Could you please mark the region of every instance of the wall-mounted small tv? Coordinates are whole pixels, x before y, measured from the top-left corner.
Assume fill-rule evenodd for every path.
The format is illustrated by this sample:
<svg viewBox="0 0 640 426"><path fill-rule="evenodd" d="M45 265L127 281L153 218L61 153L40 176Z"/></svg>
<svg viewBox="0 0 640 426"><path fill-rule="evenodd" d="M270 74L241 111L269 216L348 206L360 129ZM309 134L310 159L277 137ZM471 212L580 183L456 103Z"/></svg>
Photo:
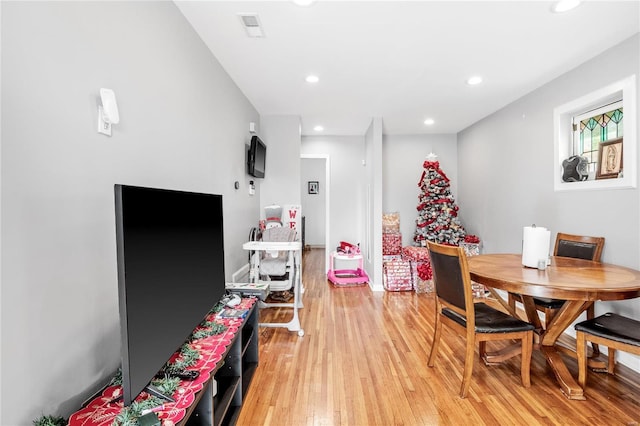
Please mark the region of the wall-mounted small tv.
<svg viewBox="0 0 640 426"><path fill-rule="evenodd" d="M225 285L222 196L218 195L119 185L115 185L115 199L118 287L121 335L122 379L124 404L129 405L145 389L174 353L183 345L195 328L224 295Z"/></svg>
<svg viewBox="0 0 640 426"><path fill-rule="evenodd" d="M251 139L250 146L247 159L248 173L250 175L257 178L264 178L265 174L266 156L266 146L262 140L257 135L253 135Z"/></svg>

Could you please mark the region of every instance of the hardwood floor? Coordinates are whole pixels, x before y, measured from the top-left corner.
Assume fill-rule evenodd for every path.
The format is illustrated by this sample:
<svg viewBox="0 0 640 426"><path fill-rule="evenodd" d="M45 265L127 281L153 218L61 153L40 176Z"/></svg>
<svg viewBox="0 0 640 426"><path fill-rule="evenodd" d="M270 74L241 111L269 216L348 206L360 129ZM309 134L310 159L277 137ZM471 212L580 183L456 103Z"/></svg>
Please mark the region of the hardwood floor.
<svg viewBox="0 0 640 426"><path fill-rule="evenodd" d="M570 401L561 394L554 377L541 354L534 350L531 368L531 389L521 387L519 370L520 358L516 357L498 366L485 366L476 357L468 398L462 399L458 397L464 360L464 340L444 328L439 352L433 369L426 366L432 336L434 317L434 300L432 295L412 292L372 292L368 286L337 288L326 280L323 249L306 251L303 258L304 308L299 312L306 336L300 337L284 328L260 328L260 362L238 421L238 425L513 425L587 425L637 425L640 420L640 394L639 375L623 367L620 378L589 371L585 401ZM272 308L261 311L261 321L284 322L289 320L292 310ZM569 370L577 377L577 363L568 361ZM500 348L499 343L487 348Z"/></svg>

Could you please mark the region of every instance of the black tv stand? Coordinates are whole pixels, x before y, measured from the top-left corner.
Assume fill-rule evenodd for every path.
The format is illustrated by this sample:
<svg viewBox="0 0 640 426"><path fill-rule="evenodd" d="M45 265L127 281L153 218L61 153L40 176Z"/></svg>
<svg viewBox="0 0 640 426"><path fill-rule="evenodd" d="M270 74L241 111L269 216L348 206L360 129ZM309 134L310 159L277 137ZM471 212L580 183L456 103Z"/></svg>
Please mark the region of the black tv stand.
<svg viewBox="0 0 640 426"><path fill-rule="evenodd" d="M176 426L220 426L235 425L239 416L243 402L258 364L258 306L257 299L253 301L244 299L249 310L240 327L233 335L222 356L213 369L209 378L203 383L203 388L194 395L194 399ZM71 415L69 425L81 425L92 424L87 415L90 411L84 410L91 405L91 401L96 401L95 405L90 407L100 416L111 416L115 418L116 414L112 412L106 413L105 409L104 395L116 402L123 397L121 392L102 393L110 386L106 386L102 390L96 393L83 405L83 409ZM149 387L145 390L155 395L165 397L156 390ZM117 399L116 394L120 395Z"/></svg>
<svg viewBox="0 0 640 426"><path fill-rule="evenodd" d="M243 401L258 364L258 313L257 304L253 304L241 327L236 334L220 362L212 374L212 378L206 383L204 388L196 395L196 399L178 426L218 426L235 425L241 410Z"/></svg>

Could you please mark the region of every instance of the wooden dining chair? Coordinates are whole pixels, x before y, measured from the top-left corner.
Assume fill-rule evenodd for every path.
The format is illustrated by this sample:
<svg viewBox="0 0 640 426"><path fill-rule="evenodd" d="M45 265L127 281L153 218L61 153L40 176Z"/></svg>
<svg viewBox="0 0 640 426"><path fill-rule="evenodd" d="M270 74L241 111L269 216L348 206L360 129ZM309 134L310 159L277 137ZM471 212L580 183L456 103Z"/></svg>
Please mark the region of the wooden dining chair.
<svg viewBox="0 0 640 426"><path fill-rule="evenodd" d="M554 250L554 256L574 258L589 260L600 262L605 240L603 237L582 236L563 233L558 233L556 238ZM566 300L535 297L534 302L537 310L545 313L545 326L553 319ZM508 297L508 303L514 310L516 300L521 302L521 298L519 294L510 293ZM594 306L592 303L587 310L587 319L594 319ZM595 355L599 354L599 349L597 344L593 344L593 350Z"/></svg>
<svg viewBox="0 0 640 426"><path fill-rule="evenodd" d="M587 341L597 344L604 344L608 349L608 362L607 373L615 375L615 356L617 349L637 355L640 355L640 321L632 319L612 313L608 313L595 318L584 321L575 325L578 367L578 383L585 390L587 377Z"/></svg>
<svg viewBox="0 0 640 426"><path fill-rule="evenodd" d="M466 337L465 363L460 395L464 399L468 392L474 361L475 342L479 341L479 355L482 360L486 353L486 341L521 339L521 379L524 387L530 387L530 368L534 326L482 303L474 303L466 255L462 247L447 246L428 242L428 246L435 285L436 307L435 330L431 349L428 360L428 366L433 368L438 348L443 323L454 331Z"/></svg>

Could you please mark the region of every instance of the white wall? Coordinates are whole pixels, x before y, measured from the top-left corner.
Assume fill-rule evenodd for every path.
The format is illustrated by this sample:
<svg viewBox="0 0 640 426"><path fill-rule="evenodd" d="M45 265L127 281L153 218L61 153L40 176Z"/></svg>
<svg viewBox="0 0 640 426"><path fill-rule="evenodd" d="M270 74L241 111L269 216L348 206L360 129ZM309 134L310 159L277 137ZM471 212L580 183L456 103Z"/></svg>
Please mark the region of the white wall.
<svg viewBox="0 0 640 426"><path fill-rule="evenodd" d="M558 106L633 74L640 75L640 35L636 35L470 127L458 135L458 163L460 216L462 221L483 240L484 252L521 252L522 227L533 223L550 228L554 239L557 232L602 236L606 239L602 261L639 269L640 265L640 193L638 189L628 189L564 192L554 192L553 177L553 109ZM595 306L597 315L610 311L640 319L640 307L637 299L613 302L597 302ZM640 360L627 354L620 354L620 359L634 369L640 371ZM625 132L638 131L626 127Z"/></svg>
<svg viewBox="0 0 640 426"><path fill-rule="evenodd" d="M0 425L28 425L41 414L68 415L120 365L113 184L120 183L223 194L225 221L225 264L227 276L247 261L241 246L251 225L259 219L258 198L232 188L236 180L246 189L245 146L249 141L248 122L258 122L258 114L171 2L2 2L2 193L2 319L2 409ZM101 86L115 90L122 118L110 138L97 133L97 95Z"/></svg>
<svg viewBox="0 0 640 426"><path fill-rule="evenodd" d="M383 212L399 212L403 246L413 245L413 239L416 228L418 198L420 191L418 184L424 170L423 165L427 155L432 152L438 155L438 160L442 169L450 180L450 188L457 202L457 185L458 181L457 166L457 139L455 134L434 134L432 135L387 135L383 137L382 153L383 177Z"/></svg>
<svg viewBox="0 0 640 426"><path fill-rule="evenodd" d="M305 244L310 246L319 247L325 247L325 238L326 216L325 212L327 191L326 180L326 159L316 158L304 158L300 160L301 162L301 197L302 211L305 218ZM317 181L319 189L318 194L308 194L308 181Z"/></svg>
<svg viewBox="0 0 640 426"><path fill-rule="evenodd" d="M267 151L265 171L265 180L257 179L257 183L260 187L260 201L261 209L268 205L300 204L300 147L301 143L300 126L300 118L296 116L260 116L260 136L267 146Z"/></svg>

